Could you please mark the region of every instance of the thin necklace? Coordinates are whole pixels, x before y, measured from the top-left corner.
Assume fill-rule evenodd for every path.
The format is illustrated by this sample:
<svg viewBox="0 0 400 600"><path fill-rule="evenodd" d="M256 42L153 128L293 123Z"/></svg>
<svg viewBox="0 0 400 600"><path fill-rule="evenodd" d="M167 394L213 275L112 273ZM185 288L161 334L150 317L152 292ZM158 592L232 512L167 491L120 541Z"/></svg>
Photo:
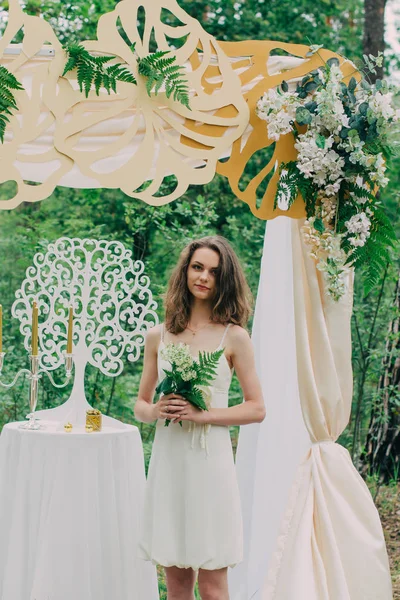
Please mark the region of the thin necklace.
<svg viewBox="0 0 400 600"><path fill-rule="evenodd" d="M192 336L194 337L198 331L199 331L207 327L210 323L211 322L207 322L206 324L200 327L195 330L193 329L188 325L187 324L187 329L188 329L192 332Z"/></svg>

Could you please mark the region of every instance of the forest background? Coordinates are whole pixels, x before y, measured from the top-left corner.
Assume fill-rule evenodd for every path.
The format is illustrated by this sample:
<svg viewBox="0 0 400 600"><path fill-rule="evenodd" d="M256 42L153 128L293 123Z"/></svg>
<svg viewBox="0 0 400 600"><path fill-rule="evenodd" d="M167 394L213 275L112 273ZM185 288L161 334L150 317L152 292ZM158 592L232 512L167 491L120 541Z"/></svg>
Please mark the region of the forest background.
<svg viewBox="0 0 400 600"><path fill-rule="evenodd" d="M0 211L0 302L3 306L4 346L12 360L6 361L5 376L26 365L26 355L16 321L11 318L10 311L14 296L35 253L60 236L119 240L132 250L134 257L144 261L162 320L162 297L169 275L182 247L192 238L217 233L227 237L241 258L252 292L256 298L266 223L254 217L247 206L234 197L226 179L217 175L209 185L191 187L181 199L161 208L154 208L114 190L76 190L58 187L49 199L36 204L24 204L12 211ZM363 290L362 273L356 273L355 299L352 323L353 343L354 395L350 423L339 440L349 451L356 466L367 482L381 515L390 555L395 598L400 599L400 518L399 492L400 478L400 325L399 245L393 251L393 260L384 271L379 285L366 296ZM363 53L385 52L384 75L398 80L400 60L395 51L400 39L400 32L396 25L396 3L384 0L245 0L179 0L179 4L210 33L220 40L267 39L293 43L320 44L349 58L360 66ZM141 432L147 469L156 424L136 423L133 411L142 365L140 361L127 365L119 378L108 378L89 366L86 375L86 392L89 402L104 413L138 426ZM113 9L117 2L113 0L80 0L57 2L53 0L29 0L21 3L28 14L41 15L50 22L61 41L95 39L97 21L100 15ZM8 392L0 391L0 430L7 422L24 419L27 410L27 390L22 383ZM400 238L400 156L395 156L389 166L390 181L381 198ZM49 408L58 405L68 397L69 389L59 392L43 381L38 408ZM255 157L240 183L244 188L250 178L264 166L262 157ZM238 382L234 379L230 397L230 404L240 403L242 399ZM7 2L0 2L0 36L5 27ZM7 198L10 183L0 186L0 198ZM232 427L231 432L234 451L237 445L238 428ZM160 574L160 596L165 598L165 584Z"/></svg>

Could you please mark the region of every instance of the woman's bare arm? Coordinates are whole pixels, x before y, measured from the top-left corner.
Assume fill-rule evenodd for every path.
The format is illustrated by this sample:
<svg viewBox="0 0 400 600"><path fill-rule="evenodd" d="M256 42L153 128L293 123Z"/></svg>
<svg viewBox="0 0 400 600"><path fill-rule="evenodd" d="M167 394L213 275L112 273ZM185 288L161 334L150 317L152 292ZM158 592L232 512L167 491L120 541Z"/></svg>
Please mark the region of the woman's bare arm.
<svg viewBox="0 0 400 600"><path fill-rule="evenodd" d="M158 418L156 408L156 404L153 404L153 399L157 382L157 357L158 345L160 341L161 330L159 325L153 328L147 333L145 347L143 369L138 393L138 397L134 407L135 418L139 421L146 423L152 423Z"/></svg>
<svg viewBox="0 0 400 600"><path fill-rule="evenodd" d="M229 342L230 357L235 370L243 393L244 399L244 403L228 408L213 408L209 411L203 411L204 422L216 425L243 425L263 421L266 415L266 411L260 383L258 377L256 370L253 347L248 332L239 326L235 326L230 329Z"/></svg>

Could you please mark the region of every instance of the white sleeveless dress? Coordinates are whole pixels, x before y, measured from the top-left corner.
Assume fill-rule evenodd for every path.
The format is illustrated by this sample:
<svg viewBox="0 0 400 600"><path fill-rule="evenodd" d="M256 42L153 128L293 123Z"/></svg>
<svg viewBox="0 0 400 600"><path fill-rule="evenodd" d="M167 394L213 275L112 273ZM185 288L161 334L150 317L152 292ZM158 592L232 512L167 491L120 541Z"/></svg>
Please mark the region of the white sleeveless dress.
<svg viewBox="0 0 400 600"><path fill-rule="evenodd" d="M243 540L241 506L229 430L228 426L200 425L187 421L172 423L166 428L164 419L158 419L148 474L138 557L166 567L173 566L185 568L213 570L235 565L243 560ZM226 357L222 355L218 364L216 376L210 387L211 408L228 408L228 393L232 376ZM158 352L158 369L159 381L164 378L163 368L169 368L170 364L161 358L160 349L165 345L162 338ZM228 324L218 349L222 348Z"/></svg>

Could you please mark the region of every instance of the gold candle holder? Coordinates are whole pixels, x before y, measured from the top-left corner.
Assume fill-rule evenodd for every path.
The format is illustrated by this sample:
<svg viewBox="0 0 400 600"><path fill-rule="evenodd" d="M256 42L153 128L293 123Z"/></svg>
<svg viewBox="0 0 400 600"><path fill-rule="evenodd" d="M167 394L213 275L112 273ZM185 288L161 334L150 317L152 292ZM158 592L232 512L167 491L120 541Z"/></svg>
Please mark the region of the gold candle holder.
<svg viewBox="0 0 400 600"><path fill-rule="evenodd" d="M88 409L86 412L86 426L91 426L93 429L93 431L101 431L102 425L102 416L101 412L97 409Z"/></svg>

